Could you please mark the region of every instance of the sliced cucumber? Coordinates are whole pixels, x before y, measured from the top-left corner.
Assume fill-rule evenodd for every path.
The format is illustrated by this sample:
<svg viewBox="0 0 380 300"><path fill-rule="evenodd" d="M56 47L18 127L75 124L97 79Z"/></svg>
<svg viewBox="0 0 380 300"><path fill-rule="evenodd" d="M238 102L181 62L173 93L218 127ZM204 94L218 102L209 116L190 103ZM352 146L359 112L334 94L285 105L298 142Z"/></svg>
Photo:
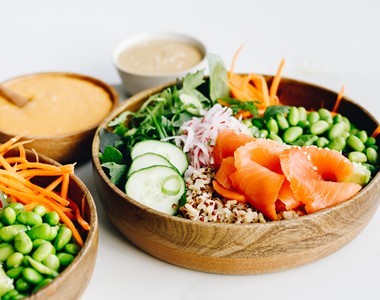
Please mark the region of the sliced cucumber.
<svg viewBox="0 0 380 300"><path fill-rule="evenodd" d="M131 156L132 160L141 155L148 153L154 153L162 156L168 160L178 171L182 175L188 166L188 162L186 154L178 147L170 143L156 140L146 140L137 143L132 149Z"/></svg>
<svg viewBox="0 0 380 300"><path fill-rule="evenodd" d="M139 170L145 168L157 165L161 165L170 167L174 167L166 158L158 154L152 153L146 153L144 154L136 157L132 162L128 172L128 177L134 172Z"/></svg>
<svg viewBox="0 0 380 300"><path fill-rule="evenodd" d="M141 169L132 173L128 179L125 187L126 191L126 194L135 200L149 207L168 214L174 214L177 210L179 205L179 201L185 190L185 182L182 176L174 168L166 166L153 166L147 168Z"/></svg>

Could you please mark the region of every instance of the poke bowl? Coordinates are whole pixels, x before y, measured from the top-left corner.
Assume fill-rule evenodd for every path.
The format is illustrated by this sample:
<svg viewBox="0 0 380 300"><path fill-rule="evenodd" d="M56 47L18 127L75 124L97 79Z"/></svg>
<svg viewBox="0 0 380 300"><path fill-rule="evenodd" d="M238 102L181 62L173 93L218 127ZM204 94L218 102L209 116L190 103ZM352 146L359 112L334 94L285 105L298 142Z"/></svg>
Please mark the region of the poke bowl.
<svg viewBox="0 0 380 300"><path fill-rule="evenodd" d="M173 94L186 88L186 80L182 83L171 83L150 89L131 97L99 126L94 138L92 148L94 176L100 200L110 220L127 239L144 251L166 262L189 269L218 274L257 274L285 270L316 261L342 248L359 234L372 218L379 204L380 176L376 159L369 178L369 171L359 172L360 182L366 176L365 182L353 194L324 206L309 202L298 197L314 198L297 190L298 184L302 183L302 174L297 173L298 168L291 168L298 160L313 161L314 155L327 154L318 165L308 165L313 171L305 171L322 173L327 168L326 174L314 175L325 185L342 185L332 197L337 198L348 189L358 184L357 178L344 183L335 178L341 176L335 164L327 163L335 168L325 167L329 154L342 156L346 150L335 151L316 145L316 139L307 137L305 145L283 143L292 138L281 135L282 142L276 141L281 149L281 158L290 159L282 171L290 183L291 190L304 205L296 209L283 210L287 205L286 201L278 202L280 196L278 190L270 209L261 206L254 198L263 191L266 200L276 188L276 175L268 182L256 187L251 194L250 174L234 182L233 174L229 176L231 189L225 194L226 186L218 187L219 178L226 179L219 172L222 168L225 156L215 172L205 175L210 167L202 165L201 155L194 160L194 152L185 149L186 141L182 135L189 137L190 125L181 131L182 137L162 138L160 142L174 144L185 152L189 161L186 172L179 169L176 157L166 156L184 178L184 192L179 181L171 181L176 173L168 173L168 179L158 184L162 198L162 193L171 195L178 192L181 196L178 202L166 204L156 203L150 195L155 193L157 187L149 183L167 171L167 167L136 162L137 158L152 153L161 147L156 141L150 145L144 141L136 143L132 148L129 161L117 160L107 161L103 155L120 155L106 149L115 133L128 138L131 132L120 132L115 124L121 122L128 127L144 108L148 107L157 94L163 96L170 88ZM308 112L318 112L321 107L346 118L370 134L378 130L379 123L366 109L345 96L316 85L288 78L281 78L272 107L281 111L286 106L288 121L291 107L303 107ZM248 150L256 149L250 136L240 147L231 145L236 142L236 136L218 145L219 131L212 149L215 166L216 162L215 150L219 146L218 154L225 152L233 155L235 172L244 167L245 163L238 166L238 157L249 165L254 157L236 156L249 146ZM217 85L210 74L196 89L207 96ZM267 138L257 135L265 151L272 148L272 143L281 134L276 134L269 143ZM278 83L279 76L260 75L268 87ZM193 115L189 120L201 126L205 123L207 112L198 119ZM229 104L231 111L237 102L228 98L220 98ZM213 122L203 133L209 136L215 125ZM242 208L247 201L260 210ZM377 153L378 137L370 139ZM121 179L114 175L123 167L125 172ZM193 139L187 145L191 149L198 141ZM221 203L214 199L215 193L224 199ZM196 104L189 106L191 112L200 107ZM157 177L151 176L153 169L159 171ZM119 147L121 153L128 152L127 148ZM343 161L355 164L344 156ZM209 196L211 201L198 200ZM322 191L321 202L327 196ZM290 155L298 152L293 161ZM121 145L121 139L112 145ZM216 208L222 206L223 214ZM247 122L238 116L239 122ZM249 124L257 122L249 118ZM202 168L192 166L200 163ZM264 169L272 168L269 163ZM237 113L242 113L240 105ZM238 76L251 76L245 73Z"/></svg>
<svg viewBox="0 0 380 300"><path fill-rule="evenodd" d="M94 269L98 246L98 222L95 204L90 192L80 179L73 172L73 164L62 165L47 157L25 148L20 140L13 139L0 145L1 168L0 182L0 193L1 207L0 211L1 261L0 275L2 284L0 291L2 298L15 299L77 299L82 295L90 280ZM9 178L15 178L12 184ZM7 161L12 168L7 168Z"/></svg>

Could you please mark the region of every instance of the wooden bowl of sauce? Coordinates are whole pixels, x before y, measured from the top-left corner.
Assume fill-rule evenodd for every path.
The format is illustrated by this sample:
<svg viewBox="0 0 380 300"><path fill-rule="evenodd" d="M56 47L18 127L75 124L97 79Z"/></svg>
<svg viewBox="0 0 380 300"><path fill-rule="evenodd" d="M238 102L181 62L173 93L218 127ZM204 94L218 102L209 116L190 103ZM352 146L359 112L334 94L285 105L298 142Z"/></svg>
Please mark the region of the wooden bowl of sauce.
<svg viewBox="0 0 380 300"><path fill-rule="evenodd" d="M112 110L118 102L118 95L112 87L97 79L79 74L57 72L53 73L40 73L23 76L6 81L2 85L10 90L28 98L29 102L22 107L18 107L0 96L0 142L4 142L17 135L22 135L24 139L34 141L25 145L27 149L32 149L62 163L78 161L82 161L90 157L90 147L93 135L97 127L101 122Z"/></svg>
<svg viewBox="0 0 380 300"><path fill-rule="evenodd" d="M192 73L197 70L205 68L206 54L206 48L202 42L190 36L176 33L147 33L126 39L119 43L115 49L113 55L113 60L121 78L124 88L128 93L133 94L158 85L174 81L178 78L182 77L188 73Z"/></svg>

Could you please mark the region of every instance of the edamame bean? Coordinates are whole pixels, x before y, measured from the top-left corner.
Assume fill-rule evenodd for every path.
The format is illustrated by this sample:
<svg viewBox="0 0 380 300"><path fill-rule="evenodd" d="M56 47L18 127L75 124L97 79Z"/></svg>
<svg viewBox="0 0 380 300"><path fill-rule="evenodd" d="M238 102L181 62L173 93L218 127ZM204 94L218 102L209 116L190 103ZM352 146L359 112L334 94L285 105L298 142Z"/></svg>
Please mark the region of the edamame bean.
<svg viewBox="0 0 380 300"><path fill-rule="evenodd" d="M327 147L332 150L341 151L345 148L346 145L346 141L343 137L339 137L338 135L338 137L329 142L329 145L328 143Z"/></svg>
<svg viewBox="0 0 380 300"><path fill-rule="evenodd" d="M293 107L290 107L288 115L288 121L290 125L295 126L297 125L300 119L299 116L299 112L297 108L298 107L291 106Z"/></svg>
<svg viewBox="0 0 380 300"><path fill-rule="evenodd" d="M0 217L1 222L5 225L11 225L15 223L16 219L16 213L14 209L8 206L4 209L3 209L1 214Z"/></svg>
<svg viewBox="0 0 380 300"><path fill-rule="evenodd" d="M310 146L317 142L318 138L318 136L312 135L308 135L310 136L308 140L303 144L306 146Z"/></svg>
<svg viewBox="0 0 380 300"><path fill-rule="evenodd" d="M364 153L357 151L353 151L348 154L348 159L353 162L364 163L367 161L367 157Z"/></svg>
<svg viewBox="0 0 380 300"><path fill-rule="evenodd" d="M29 236L24 232L20 232L15 236L14 243L15 247L17 250L18 251L25 255L31 252L33 248L33 244Z"/></svg>
<svg viewBox="0 0 380 300"><path fill-rule="evenodd" d="M306 121L307 119L307 112L305 108L301 106L302 107L298 107L299 119L299 121Z"/></svg>
<svg viewBox="0 0 380 300"><path fill-rule="evenodd" d="M41 216L31 211L25 211L23 212L19 212L16 219L18 223L20 223L26 225L33 226L42 224L42 220Z"/></svg>
<svg viewBox="0 0 380 300"><path fill-rule="evenodd" d="M354 135L358 134L359 130L357 128L353 127L350 129L350 134Z"/></svg>
<svg viewBox="0 0 380 300"><path fill-rule="evenodd" d="M365 143L366 146L368 147L372 145L375 145L376 143L376 139L373 137L368 137L367 141Z"/></svg>
<svg viewBox="0 0 380 300"><path fill-rule="evenodd" d="M309 124L312 124L320 120L320 117L318 113L314 111L310 112L309 112L307 116L307 120L311 123Z"/></svg>
<svg viewBox="0 0 380 300"><path fill-rule="evenodd" d="M65 245L64 250L66 252L75 256L76 256L81 249L81 247L77 244L73 243L69 243Z"/></svg>
<svg viewBox="0 0 380 300"><path fill-rule="evenodd" d="M346 142L352 149L356 151L361 152L365 149L365 147L363 143L359 138L352 134L350 134L347 138Z"/></svg>
<svg viewBox="0 0 380 300"><path fill-rule="evenodd" d="M49 241L42 239L36 239L32 241L33 245L33 249L37 249L41 244L46 243L50 243Z"/></svg>
<svg viewBox="0 0 380 300"><path fill-rule="evenodd" d="M61 226L58 231L58 233L56 238L54 241L54 246L58 252L59 251L62 250L67 243L69 243L70 240L72 236L72 231L68 228L65 226Z"/></svg>
<svg viewBox="0 0 380 300"><path fill-rule="evenodd" d="M15 288L16 288L18 292L25 292L31 289L32 285L22 277L21 277L17 279L15 283Z"/></svg>
<svg viewBox="0 0 380 300"><path fill-rule="evenodd" d="M255 126L260 129L263 129L265 126L264 122L262 118L253 118L251 122L253 126Z"/></svg>
<svg viewBox="0 0 380 300"><path fill-rule="evenodd" d="M361 130L357 133L357 137L362 141L360 142L365 143L367 141L368 137L367 132L365 130Z"/></svg>
<svg viewBox="0 0 380 300"><path fill-rule="evenodd" d="M28 231L28 234L32 240L38 239L42 239L49 240L49 239L51 232L51 227L50 225L46 223L42 223L41 225L37 225L32 228Z"/></svg>
<svg viewBox="0 0 380 300"><path fill-rule="evenodd" d="M281 143L283 142L280 136L279 136L275 133L274 132L270 132L268 138Z"/></svg>
<svg viewBox="0 0 380 300"><path fill-rule="evenodd" d="M38 271L33 268L29 267L27 267L23 269L22 274L23 278L30 283L38 285L44 278Z"/></svg>
<svg viewBox="0 0 380 300"><path fill-rule="evenodd" d="M14 247L11 245L6 243L2 243L1 245L0 243L0 262L5 262L15 251Z"/></svg>
<svg viewBox="0 0 380 300"><path fill-rule="evenodd" d="M51 243L43 243L33 252L32 257L34 259L40 262L45 259L51 254L53 253L55 249Z"/></svg>
<svg viewBox="0 0 380 300"><path fill-rule="evenodd" d="M59 224L60 219L58 213L54 211L50 211L52 212L47 212L44 216L44 222L45 222L51 226L55 226Z"/></svg>
<svg viewBox="0 0 380 300"><path fill-rule="evenodd" d="M20 267L16 267L11 269L6 272L7 276L12 279L16 279L17 278L21 275L24 268L23 266L18 266Z"/></svg>
<svg viewBox="0 0 380 300"><path fill-rule="evenodd" d="M331 113L328 109L324 108L320 108L319 110L318 108L318 113L320 117L321 120L323 120L327 121L332 118Z"/></svg>
<svg viewBox="0 0 380 300"><path fill-rule="evenodd" d="M320 120L313 123L311 124L310 128L310 132L315 135L320 135L327 131L329 128L329 124L324 120Z"/></svg>
<svg viewBox="0 0 380 300"><path fill-rule="evenodd" d="M378 154L376 150L370 147L366 149L366 155L369 163L374 165L377 164L378 160Z"/></svg>
<svg viewBox="0 0 380 300"><path fill-rule="evenodd" d="M72 254L64 253L66 252L61 252L57 254L57 256L60 262L61 269L65 269L74 259L74 256Z"/></svg>
<svg viewBox="0 0 380 300"><path fill-rule="evenodd" d="M298 126L305 130L306 129L310 127L310 122L307 120L301 120L299 121L297 126Z"/></svg>
<svg viewBox="0 0 380 300"><path fill-rule="evenodd" d="M267 128L267 129L269 132L270 133L274 132L272 133L278 134L278 130L279 130L277 122L272 118L271 119L270 118L266 124Z"/></svg>
<svg viewBox="0 0 380 300"><path fill-rule="evenodd" d="M341 119L343 119L341 114L336 114L333 118L333 122L335 123L339 123L344 121Z"/></svg>
<svg viewBox="0 0 380 300"><path fill-rule="evenodd" d="M285 115L279 114L277 114L276 117L277 122L280 129L283 130L287 130L285 129L289 128L289 124L287 120L284 116Z"/></svg>
<svg viewBox="0 0 380 300"><path fill-rule="evenodd" d="M59 226L52 226L50 230L50 233L48 239L49 241L53 241L56 237L59 229Z"/></svg>
<svg viewBox="0 0 380 300"><path fill-rule="evenodd" d="M6 267L9 269L13 268L18 267L22 264L24 255L22 253L18 252L14 252L13 254L9 256L6 262Z"/></svg>
<svg viewBox="0 0 380 300"><path fill-rule="evenodd" d="M11 242L19 232L24 232L28 230L27 226L20 224L12 224L14 225L5 226L1 228L0 229L0 237L3 241L7 242Z"/></svg>
<svg viewBox="0 0 380 300"><path fill-rule="evenodd" d="M1 298L1 300L13 300L15 296L16 297L17 297L19 293L18 292L16 289L14 289L7 291Z"/></svg>
<svg viewBox="0 0 380 300"><path fill-rule="evenodd" d="M269 132L265 129L261 129L260 132L260 138L267 138L269 134Z"/></svg>
<svg viewBox="0 0 380 300"><path fill-rule="evenodd" d="M52 282L54 280L51 278L46 278L43 280L34 288L32 293L35 293L43 287Z"/></svg>
<svg viewBox="0 0 380 300"><path fill-rule="evenodd" d="M57 256L53 254L50 254L47 258L42 261L43 264L53 270L58 271L60 267L60 262Z"/></svg>
<svg viewBox="0 0 380 300"><path fill-rule="evenodd" d="M347 132L351 127L351 124L348 118L344 116L342 116L342 120L341 121L346 124L346 128Z"/></svg>
<svg viewBox="0 0 380 300"><path fill-rule="evenodd" d="M45 214L47 210L45 206L41 205L37 205L33 208L33 212L37 214L41 217L43 217Z"/></svg>
<svg viewBox="0 0 380 300"><path fill-rule="evenodd" d="M333 125L330 129L328 133L328 137L331 141L332 140L337 137L340 136L344 133L345 129L345 127L344 123L340 122Z"/></svg>
<svg viewBox="0 0 380 300"><path fill-rule="evenodd" d="M322 148L326 147L329 143L329 140L328 139L324 137L320 137L319 139L318 137L317 143L316 141L317 147Z"/></svg>
<svg viewBox="0 0 380 300"><path fill-rule="evenodd" d="M15 210L16 213L20 211L24 211L25 209L24 205L22 203L16 202L12 202L8 204L8 208L9 207Z"/></svg>
<svg viewBox="0 0 380 300"><path fill-rule="evenodd" d="M58 276L58 272L57 272L53 270L41 263L35 260L29 256L24 257L27 259L31 267L32 267L41 274L43 274L50 277L54 277Z"/></svg>
<svg viewBox="0 0 380 300"><path fill-rule="evenodd" d="M302 128L298 126L294 126L289 128L284 132L283 139L285 143L291 143L295 141L302 135L303 131L303 129Z"/></svg>

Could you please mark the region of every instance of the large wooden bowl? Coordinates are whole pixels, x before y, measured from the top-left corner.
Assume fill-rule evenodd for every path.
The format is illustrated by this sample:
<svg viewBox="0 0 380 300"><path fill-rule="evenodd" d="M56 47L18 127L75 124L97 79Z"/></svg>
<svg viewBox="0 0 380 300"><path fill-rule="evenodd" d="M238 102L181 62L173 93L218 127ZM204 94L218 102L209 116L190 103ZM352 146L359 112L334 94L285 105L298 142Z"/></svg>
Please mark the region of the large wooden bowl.
<svg viewBox="0 0 380 300"><path fill-rule="evenodd" d="M98 156L99 150L99 133L102 128L106 128L109 121L125 110L136 110L149 96L161 90L162 86L138 94L129 99L102 123L95 135L92 147L94 174L99 196L106 213L111 221L124 236L144 251L164 261L187 268L207 272L225 274L256 274L284 270L315 261L324 257L341 248L358 235L369 222L379 205L380 174L379 172L365 188L350 200L319 212L295 219L276 221L263 224L219 224L194 221L164 214L149 208L130 198L110 181L101 167ZM308 108L319 108L322 100L325 107L332 110L337 94L321 87L290 79L282 79L278 94L281 102L291 105L302 105ZM371 114L362 107L345 97L339 106L339 112L349 117L352 122L371 132L377 127L378 123ZM273 77L266 77L270 83Z"/></svg>
<svg viewBox="0 0 380 300"><path fill-rule="evenodd" d="M101 119L96 123L87 128L73 132L65 134L46 136L40 136L26 135L22 138L25 140L33 140L32 142L25 145L25 148L32 149L61 163L78 162L90 159L91 155L91 145L96 129L103 120ZM34 76L35 77L42 75L65 76L87 81L103 89L109 97L112 104L111 111L118 103L118 95L114 88L107 84L95 78L79 74L59 72L52 72L50 73L39 73L21 76L7 81L8 82ZM4 131L0 129L0 143L8 141L11 138L16 134ZM18 132L17 134L22 134L22 132Z"/></svg>
<svg viewBox="0 0 380 300"><path fill-rule="evenodd" d="M90 192L81 180L76 176L72 174L70 177L68 197L73 200L81 207L82 200L83 196L85 200L84 218L89 224L91 228L85 235L84 244L72 263L49 284L44 287L37 292L26 299L37 300L55 299L56 300L72 300L79 299L86 288L92 276L95 265L98 247L98 221L96 208L94 200ZM46 186L52 182L55 178L51 176L49 177L43 177L39 178L39 185ZM59 164L53 160L43 155L38 155L38 161L55 165ZM27 159L32 162L36 160L36 155L33 151L27 150ZM12 156L14 152L9 152L6 156Z"/></svg>

